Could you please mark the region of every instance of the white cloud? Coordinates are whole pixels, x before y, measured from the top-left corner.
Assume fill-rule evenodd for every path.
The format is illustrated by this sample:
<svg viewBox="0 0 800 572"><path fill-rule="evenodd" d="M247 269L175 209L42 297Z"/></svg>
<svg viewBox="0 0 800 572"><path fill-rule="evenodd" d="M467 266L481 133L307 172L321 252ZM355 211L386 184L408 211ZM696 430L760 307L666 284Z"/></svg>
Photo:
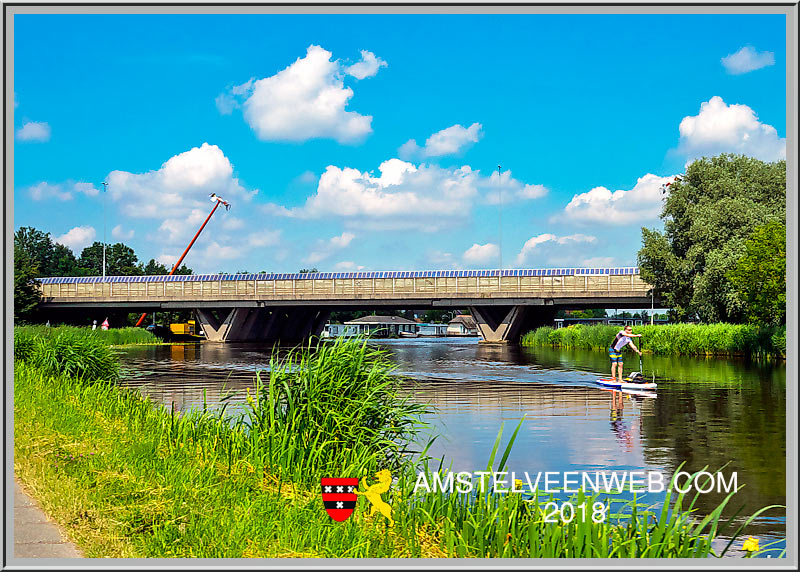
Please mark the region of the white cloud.
<svg viewBox="0 0 800 572"><path fill-rule="evenodd" d="M53 199L64 201L72 200L77 194L81 194L92 197L97 196L100 191L90 183L78 182L54 183L42 182L27 188L29 195L33 200L38 201Z"/></svg>
<svg viewBox="0 0 800 572"><path fill-rule="evenodd" d="M200 221L200 213L209 213L213 205L208 195L213 192L231 202L233 208L245 208L244 203L248 202L258 191L248 191L241 186L237 178L233 176L233 168L229 160L218 146L205 143L199 146L170 158L158 170L137 174L121 171L112 171L107 177L109 193L114 201L118 202L123 213L128 216L142 218L180 219L177 224L184 224L190 212L194 222Z"/></svg>
<svg viewBox="0 0 800 572"><path fill-rule="evenodd" d="M775 128L770 125L759 122L755 112L746 105L738 104L727 105L720 96L714 96L707 102L702 102L699 115L684 117L679 126L680 136L679 151L690 159L702 156L712 156L724 152L742 154L766 161L774 161L786 158L786 139L779 137Z"/></svg>
<svg viewBox="0 0 800 572"><path fill-rule="evenodd" d="M26 122L16 133L16 137L19 141L42 142L50 141L51 133L51 129L48 123L44 122Z"/></svg>
<svg viewBox="0 0 800 572"><path fill-rule="evenodd" d="M350 66L345 68L346 73L355 77L360 80L368 77L372 77L376 75L381 67L387 67L388 63L376 56L372 52L365 50L361 50L362 59L358 62Z"/></svg>
<svg viewBox="0 0 800 572"><path fill-rule="evenodd" d="M167 267L168 271L171 270L175 263L178 259L180 255L176 253L175 254L163 253L156 257L157 262Z"/></svg>
<svg viewBox="0 0 800 572"><path fill-rule="evenodd" d="M581 261L581 267L588 268L596 268L611 267L615 266L615 257L591 257Z"/></svg>
<svg viewBox="0 0 800 572"><path fill-rule="evenodd" d="M357 143L370 133L372 117L345 110L354 92L342 82L347 73L340 60L331 60L332 53L318 46L312 45L307 48L306 56L298 59L285 69L272 76L256 80L252 79L217 97L216 104L222 114L230 113L235 108L241 107L246 121L261 140L300 142L316 138L330 138L342 143ZM368 71L369 61L364 60L363 66L356 68L356 74Z"/></svg>
<svg viewBox="0 0 800 572"><path fill-rule="evenodd" d="M486 185L487 191L486 198L487 204L499 204L502 193L502 199L504 204L510 203L517 199L526 200L531 200L543 197L548 193L548 189L544 185L538 184L525 184L518 180L513 178L510 170L503 172L493 171Z"/></svg>
<svg viewBox="0 0 800 572"><path fill-rule="evenodd" d="M84 248L90 245L95 241L96 231L92 226L79 226L71 229L66 233L60 236L54 238L55 242L62 244L68 247L77 254Z"/></svg>
<svg viewBox="0 0 800 572"><path fill-rule="evenodd" d="M484 177L466 165L458 168L447 168L426 164L417 165L394 158L383 162L379 167L380 175L376 176L371 172L329 165L321 176L315 193L308 198L304 206L289 209L275 204L265 205L264 210L272 215L311 219L338 217L344 218L346 224L381 230L410 228L431 231L466 220L476 200L494 191L498 185L489 177ZM503 183L515 197L527 187L522 182L512 179L509 172L504 174Z"/></svg>
<svg viewBox="0 0 800 572"><path fill-rule="evenodd" d="M459 124L454 125L431 135L426 141L424 147L419 147L413 138L400 147L398 151L400 157L407 159L418 157L434 157L461 153L483 137L482 127L481 123L474 123L466 128Z"/></svg>
<svg viewBox="0 0 800 572"><path fill-rule="evenodd" d="M578 247L581 249L586 248L582 245L597 243L596 237L578 233L571 235L559 237L549 233L545 233L533 237L525 242L516 259L516 265L524 265L534 252L538 250L541 245L550 244L554 245Z"/></svg>
<svg viewBox="0 0 800 572"><path fill-rule="evenodd" d="M673 180L675 176L661 177L651 174L647 174L638 179L633 189L612 191L602 186L596 187L587 192L575 195L565 208L563 213L552 218L553 222L564 220L613 225L621 225L657 219L662 209L662 186Z"/></svg>
<svg viewBox="0 0 800 572"><path fill-rule="evenodd" d="M359 271L365 268L363 265L357 265L352 261L342 261L334 264L334 269L338 271Z"/></svg>
<svg viewBox="0 0 800 572"><path fill-rule="evenodd" d="M223 229L230 231L239 230L245 227L247 225L243 219L233 216L226 216L223 220L221 225Z"/></svg>
<svg viewBox="0 0 800 572"><path fill-rule="evenodd" d="M344 231L341 235L333 237L326 241L318 239L316 248L303 260L310 264L314 264L323 260L329 257L335 252L346 248L356 236L352 233Z"/></svg>
<svg viewBox="0 0 800 572"><path fill-rule="evenodd" d="M111 234L113 239L122 240L129 240L134 237L135 232L132 228L128 231L124 231L122 225L116 225L112 230Z"/></svg>
<svg viewBox="0 0 800 572"><path fill-rule="evenodd" d="M761 68L774 65L775 61L773 52L760 52L749 46L745 46L734 53L722 58L721 61L727 72L727 73L735 75L747 73Z"/></svg>
<svg viewBox="0 0 800 572"><path fill-rule="evenodd" d="M500 252L497 244L489 243L482 245L475 243L464 252L462 257L465 263L471 265L481 265L498 260Z"/></svg>

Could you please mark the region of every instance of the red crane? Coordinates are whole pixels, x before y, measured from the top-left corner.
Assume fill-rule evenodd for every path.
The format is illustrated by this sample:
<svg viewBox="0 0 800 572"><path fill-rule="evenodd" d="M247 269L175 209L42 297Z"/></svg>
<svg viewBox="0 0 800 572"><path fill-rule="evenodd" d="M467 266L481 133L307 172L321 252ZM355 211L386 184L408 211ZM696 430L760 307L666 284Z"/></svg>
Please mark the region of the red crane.
<svg viewBox="0 0 800 572"><path fill-rule="evenodd" d="M221 204L225 206L226 210L229 210L231 205L221 197L213 193L210 196L212 201L215 203L213 208L192 239L168 275L173 275L178 268L185 257L216 210L219 206ZM148 314L143 312L136 324L137 327L141 325Z"/></svg>

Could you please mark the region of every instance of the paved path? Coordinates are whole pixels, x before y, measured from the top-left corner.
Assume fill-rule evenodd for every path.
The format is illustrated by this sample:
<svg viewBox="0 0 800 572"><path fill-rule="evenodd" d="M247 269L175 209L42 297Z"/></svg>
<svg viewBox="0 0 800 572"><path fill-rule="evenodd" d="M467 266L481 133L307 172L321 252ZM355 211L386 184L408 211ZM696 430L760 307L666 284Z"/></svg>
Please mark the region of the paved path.
<svg viewBox="0 0 800 572"><path fill-rule="evenodd" d="M41 509L35 500L23 491L15 476L14 483L14 558L82 558L83 556L74 544L67 540L57 527Z"/></svg>

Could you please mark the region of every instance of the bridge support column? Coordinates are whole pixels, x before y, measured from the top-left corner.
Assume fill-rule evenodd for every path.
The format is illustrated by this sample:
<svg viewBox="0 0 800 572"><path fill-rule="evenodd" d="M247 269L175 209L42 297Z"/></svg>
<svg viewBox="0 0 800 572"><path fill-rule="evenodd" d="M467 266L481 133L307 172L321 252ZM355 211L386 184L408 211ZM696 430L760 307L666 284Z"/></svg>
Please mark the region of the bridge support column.
<svg viewBox="0 0 800 572"><path fill-rule="evenodd" d="M273 341L287 343L294 343L320 334L331 312L325 308L303 307L274 307L272 308L236 308L222 311L219 316L213 311L206 309L195 309L197 319L209 341L222 342L240 341L244 342L265 341Z"/></svg>
<svg viewBox="0 0 800 572"><path fill-rule="evenodd" d="M474 306L469 308L475 320L482 338L482 343L518 343L521 336L528 331L543 325L551 325L555 314L555 309L551 306Z"/></svg>

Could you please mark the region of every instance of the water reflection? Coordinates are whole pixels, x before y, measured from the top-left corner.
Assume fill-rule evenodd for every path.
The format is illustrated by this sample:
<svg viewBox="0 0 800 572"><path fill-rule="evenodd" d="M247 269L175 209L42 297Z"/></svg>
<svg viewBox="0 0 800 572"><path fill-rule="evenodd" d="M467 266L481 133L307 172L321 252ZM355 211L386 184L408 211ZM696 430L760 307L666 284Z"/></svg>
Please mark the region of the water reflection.
<svg viewBox="0 0 800 572"><path fill-rule="evenodd" d="M785 365L765 362L644 356L643 374L659 383L658 391L639 395L613 391L596 386L595 378L608 375L608 361L602 352L573 351L481 345L473 339L413 339L375 342L386 348L406 381L403 388L413 399L434 408L423 419L430 424L427 436L437 436L429 453L456 470L484 470L501 426L505 423L503 447L521 418L525 418L508 462L509 471L534 471L654 470L670 476L682 465L687 472L725 467L726 475L736 470L742 490L734 496L731 513L743 506L742 514L750 514L768 504L785 504ZM254 371L267 367L273 348L240 344L193 345L131 348L124 352L125 381L161 402L182 409L204 404L216 405L223 396L236 391L232 406L242 403L245 388L253 386ZM748 533L766 538L785 535L785 522L773 512L755 522ZM705 494L696 501L700 512L708 512L723 499L719 494ZM638 360L627 364L626 371L639 368Z"/></svg>

